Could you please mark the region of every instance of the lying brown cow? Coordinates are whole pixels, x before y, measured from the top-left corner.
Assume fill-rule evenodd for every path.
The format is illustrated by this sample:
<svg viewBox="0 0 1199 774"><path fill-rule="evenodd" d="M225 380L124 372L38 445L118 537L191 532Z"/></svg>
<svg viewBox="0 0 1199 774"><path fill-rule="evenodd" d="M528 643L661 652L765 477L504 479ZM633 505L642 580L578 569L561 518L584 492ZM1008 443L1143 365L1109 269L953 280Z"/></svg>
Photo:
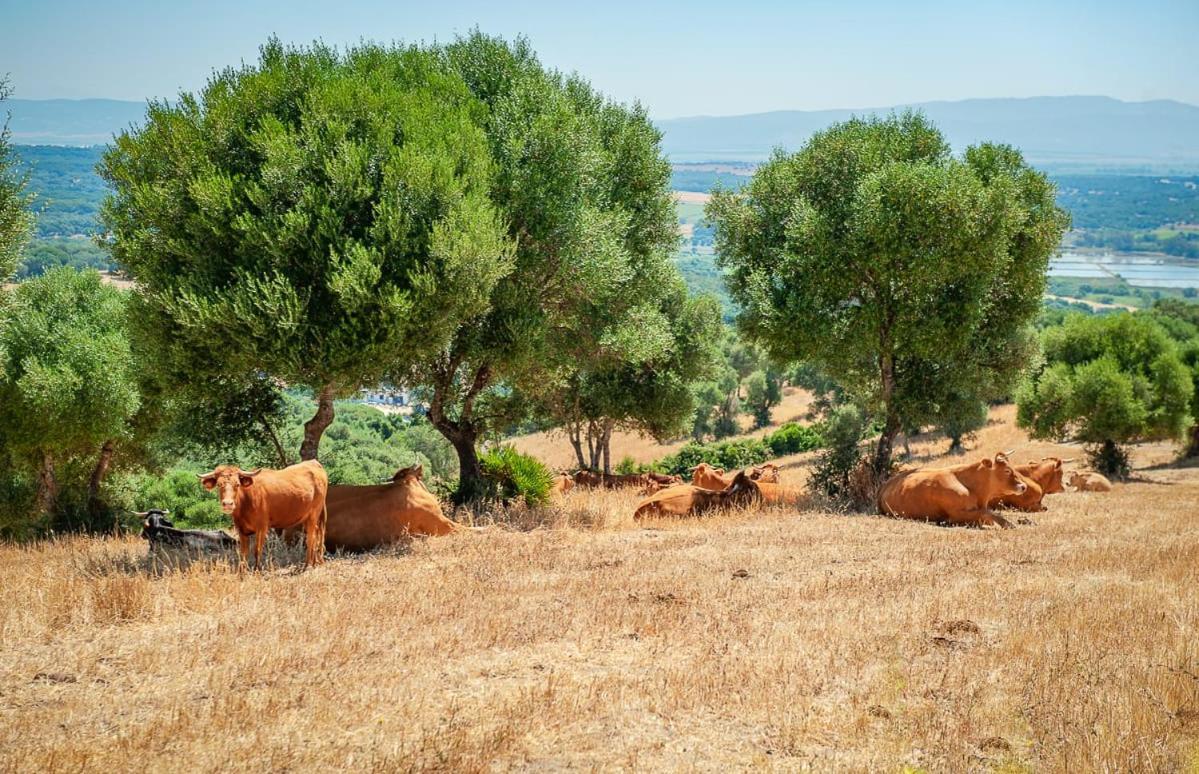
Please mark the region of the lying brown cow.
<svg viewBox="0 0 1199 774"><path fill-rule="evenodd" d="M1027 489L1020 495L1009 495L998 498L990 505L1014 508L1029 512L1037 512L1047 510L1042 501L1045 495L1064 492L1063 479L1063 463L1071 461L1053 457L1047 457L1038 462L1031 462L1016 467L1016 471L1023 479Z"/></svg>
<svg viewBox="0 0 1199 774"><path fill-rule="evenodd" d="M703 462L691 469L692 475L692 485L709 490L719 491L726 489L733 481L735 474L726 474L724 468L717 468L705 462Z"/></svg>
<svg viewBox="0 0 1199 774"><path fill-rule="evenodd" d="M231 516L237 531L242 562L247 563L251 536L255 539L255 568L260 567L262 554L270 529L285 530L303 528L306 548L306 566L323 563L325 528L327 520L326 498L329 487L327 473L318 461L310 460L279 470L260 469L250 472L242 471L237 465L221 465L208 474L198 474L204 489L218 491L223 512Z"/></svg>
<svg viewBox="0 0 1199 774"><path fill-rule="evenodd" d="M757 483L753 481L743 472L736 475L729 487L721 492L686 484L671 486L656 493L638 505L633 518L639 520L647 517L662 516L693 516L717 509L735 506L743 506L762 501L762 494Z"/></svg>
<svg viewBox="0 0 1199 774"><path fill-rule="evenodd" d="M329 550L363 551L406 540L411 536L441 536L457 531L460 526L444 516L439 500L423 485L423 467L418 464L399 470L388 484L362 486L340 485L331 487L328 496L329 519L325 537L325 547Z"/></svg>
<svg viewBox="0 0 1199 774"><path fill-rule="evenodd" d="M582 469L574 473L574 481L576 485L586 488L601 488L613 489L627 487L645 487L649 480L646 474L610 474Z"/></svg>
<svg viewBox="0 0 1199 774"><path fill-rule="evenodd" d="M985 458L978 462L937 469L921 469L904 472L890 478L881 489L879 497L880 511L885 515L924 520L945 521L955 524L997 525L1007 529L1012 526L1007 520L989 510L988 504L1001 497L1024 494L1027 486L1004 454L997 454L993 459Z"/></svg>
<svg viewBox="0 0 1199 774"><path fill-rule="evenodd" d="M1070 486L1074 487L1076 491L1099 492L1109 492L1113 489L1111 482L1105 477L1097 472L1089 471L1076 471L1071 474L1069 481Z"/></svg>
<svg viewBox="0 0 1199 774"><path fill-rule="evenodd" d="M763 465L753 467L750 474L751 479L759 482L772 483L778 483L780 479L779 474L781 469L773 463L764 463Z"/></svg>

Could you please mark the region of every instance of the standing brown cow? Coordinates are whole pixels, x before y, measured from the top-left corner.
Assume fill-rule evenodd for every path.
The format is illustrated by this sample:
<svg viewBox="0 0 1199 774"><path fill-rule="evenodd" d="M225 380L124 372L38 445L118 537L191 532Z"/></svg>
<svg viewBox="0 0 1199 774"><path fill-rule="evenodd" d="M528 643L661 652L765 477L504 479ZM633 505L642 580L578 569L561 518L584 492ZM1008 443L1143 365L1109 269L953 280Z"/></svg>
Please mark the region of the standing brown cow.
<svg viewBox="0 0 1199 774"><path fill-rule="evenodd" d="M327 473L317 460L310 460L279 470L259 469L249 473L235 465L220 465L208 474L200 474L199 478L205 489L218 491L223 512L231 516L237 531L242 562L247 564L251 535L255 538L255 567L259 569L268 531L272 529L284 530L303 527L305 536L306 565L310 567L324 561L324 536L327 519L326 496L329 488Z"/></svg>
<svg viewBox="0 0 1199 774"><path fill-rule="evenodd" d="M887 481L879 493L879 507L882 514L913 519L947 521L955 524L998 525L1006 529L1012 526L1007 520L989 510L988 505L999 497L1024 494L1027 486L1003 453L993 458L941 469L919 469L898 474Z"/></svg>

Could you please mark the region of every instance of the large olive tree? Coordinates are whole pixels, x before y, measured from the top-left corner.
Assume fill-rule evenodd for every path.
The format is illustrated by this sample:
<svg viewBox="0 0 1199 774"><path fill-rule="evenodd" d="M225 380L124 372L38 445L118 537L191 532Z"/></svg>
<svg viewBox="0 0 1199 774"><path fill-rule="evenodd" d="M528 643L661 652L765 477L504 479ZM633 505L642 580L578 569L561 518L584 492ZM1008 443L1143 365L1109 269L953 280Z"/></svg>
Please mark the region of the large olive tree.
<svg viewBox="0 0 1199 774"><path fill-rule="evenodd" d="M333 399L379 379L395 361L422 362L443 348L461 322L486 310L494 284L511 269L511 248L492 201L493 169L487 137L480 125L485 109L437 54L429 50L362 45L340 52L322 45L291 49L273 40L263 47L258 62L218 72L199 93L150 104L144 125L122 133L103 159L102 174L114 191L102 210L115 257L137 282L134 312L140 327L156 337L168 380L225 373L240 385L260 373L314 390L319 406L306 426L299 457L315 458L322 433L333 420Z"/></svg>
<svg viewBox="0 0 1199 774"><path fill-rule="evenodd" d="M1008 146L980 145L955 158L941 133L919 112L880 118L850 120L818 133L796 154L775 153L740 193L717 192L707 210L717 229L717 249L733 296L740 305L739 326L778 361L806 361L836 380L880 418L882 429L872 464L879 473L889 467L895 434L929 412L909 391L923 380L911 378L917 368L949 373L962 366L988 380L1011 380L1016 372L1004 344L1011 329L1026 326L1039 307L1048 261L1069 221L1055 204L1053 186Z"/></svg>
<svg viewBox="0 0 1199 774"><path fill-rule="evenodd" d="M659 148L660 135L642 109L608 102L580 78L563 76L544 68L522 40L512 43L475 33L446 47L445 58L487 108L483 121L497 170L489 193L515 244L514 270L493 287L488 308L470 319L432 360L396 370L395 381L427 387L430 422L454 445L460 460L460 494L469 499L478 490L479 470L476 449L480 439L507 420L503 399L514 391L534 391L598 349L627 321L655 315L655 289L670 284L678 274L669 259L677 243L677 225L669 188L670 169Z"/></svg>

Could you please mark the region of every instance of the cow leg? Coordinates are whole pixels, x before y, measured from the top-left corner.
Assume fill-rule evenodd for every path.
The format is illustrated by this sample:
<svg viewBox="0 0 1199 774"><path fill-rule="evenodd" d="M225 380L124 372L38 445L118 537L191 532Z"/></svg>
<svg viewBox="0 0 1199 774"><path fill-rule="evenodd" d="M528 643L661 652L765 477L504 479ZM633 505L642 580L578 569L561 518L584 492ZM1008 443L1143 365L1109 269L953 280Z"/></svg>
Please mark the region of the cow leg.
<svg viewBox="0 0 1199 774"><path fill-rule="evenodd" d="M996 525L1008 530L1014 527L1005 518L985 508L972 508L953 513L948 518L949 522L955 524L970 524L978 526Z"/></svg>
<svg viewBox="0 0 1199 774"><path fill-rule="evenodd" d="M240 559L239 569L243 570L247 568L248 562L250 543L250 536L238 529L238 535Z"/></svg>
<svg viewBox="0 0 1199 774"><path fill-rule="evenodd" d="M262 566L262 557L268 533L268 529L258 529L255 533L255 570L261 570Z"/></svg>

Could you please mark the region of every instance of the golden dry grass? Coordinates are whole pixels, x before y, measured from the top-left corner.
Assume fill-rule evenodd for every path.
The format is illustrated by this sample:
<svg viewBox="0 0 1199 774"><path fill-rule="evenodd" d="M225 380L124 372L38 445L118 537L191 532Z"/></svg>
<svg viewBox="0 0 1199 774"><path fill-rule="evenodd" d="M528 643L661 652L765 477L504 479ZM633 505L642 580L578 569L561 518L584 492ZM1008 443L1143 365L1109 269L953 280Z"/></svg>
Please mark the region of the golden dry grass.
<svg viewBox="0 0 1199 774"><path fill-rule="evenodd" d="M305 573L274 549L283 566L257 576L210 565L159 574L148 572L139 540L77 538L0 550L0 769L169 771L256 769L508 770L512 769L870 771L1196 771L1199 748L1199 469L1154 468L1109 495L1061 494L1032 525L1009 531L955 529L819 510L742 512L696 521L631 522L635 494L574 492L552 509L514 513L514 525L415 543L408 549L365 557L337 557ZM982 438L1021 439L1001 410ZM1168 453L1155 447L1137 453L1141 467ZM785 483L802 480L802 464L785 470Z"/></svg>

